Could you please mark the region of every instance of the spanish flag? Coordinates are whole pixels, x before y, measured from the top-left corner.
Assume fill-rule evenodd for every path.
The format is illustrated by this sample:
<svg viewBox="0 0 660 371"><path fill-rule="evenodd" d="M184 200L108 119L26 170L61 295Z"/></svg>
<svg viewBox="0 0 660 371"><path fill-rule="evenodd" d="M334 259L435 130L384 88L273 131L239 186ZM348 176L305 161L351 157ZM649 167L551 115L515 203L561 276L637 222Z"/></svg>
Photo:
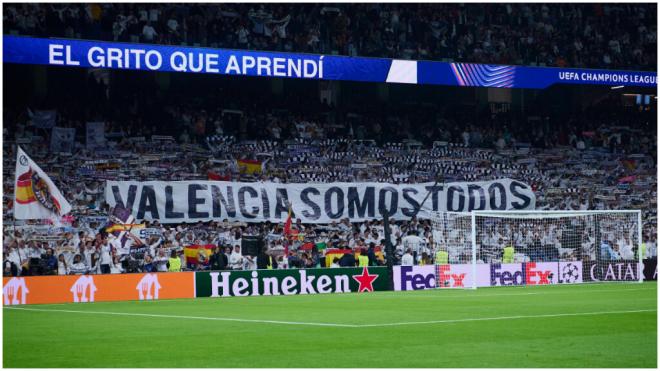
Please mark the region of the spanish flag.
<svg viewBox="0 0 660 371"><path fill-rule="evenodd" d="M258 160L253 160L243 159L241 160L237 160L237 165L241 174L260 174L262 171L262 162Z"/></svg>
<svg viewBox="0 0 660 371"><path fill-rule="evenodd" d="M186 259L187 264L198 264L198 257L200 253L205 255L207 262L209 257L213 254L213 250L215 249L216 245L209 244L205 245L190 245L184 247L184 255Z"/></svg>
<svg viewBox="0 0 660 371"><path fill-rule="evenodd" d="M37 201L34 192L32 188L32 173L31 169L26 172L19 175L16 183L15 198L16 203L21 204L27 204Z"/></svg>

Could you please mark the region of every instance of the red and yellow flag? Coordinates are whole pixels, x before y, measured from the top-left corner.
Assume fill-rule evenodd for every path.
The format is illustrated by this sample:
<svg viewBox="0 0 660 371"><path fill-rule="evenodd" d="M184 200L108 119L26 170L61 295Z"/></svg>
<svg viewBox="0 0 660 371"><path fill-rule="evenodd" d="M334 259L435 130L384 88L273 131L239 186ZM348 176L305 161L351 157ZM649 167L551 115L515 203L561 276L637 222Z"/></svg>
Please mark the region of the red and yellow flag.
<svg viewBox="0 0 660 371"><path fill-rule="evenodd" d="M141 229L145 228L145 224L114 224L106 228L106 232L109 233L125 231L130 231L135 228L136 229Z"/></svg>
<svg viewBox="0 0 660 371"><path fill-rule="evenodd" d="M237 160L238 169L241 174L260 174L262 171L262 162L258 160L251 160L243 159L241 160Z"/></svg>
<svg viewBox="0 0 660 371"><path fill-rule="evenodd" d="M20 175L17 180L16 185L15 198L17 203L22 204L28 204L36 201L36 197L32 188L32 173L31 169L26 172Z"/></svg>
<svg viewBox="0 0 660 371"><path fill-rule="evenodd" d="M184 255L188 264L198 264L198 257L201 251L208 259L212 254L214 249L215 249L216 245L210 244L204 245L190 245L184 247Z"/></svg>

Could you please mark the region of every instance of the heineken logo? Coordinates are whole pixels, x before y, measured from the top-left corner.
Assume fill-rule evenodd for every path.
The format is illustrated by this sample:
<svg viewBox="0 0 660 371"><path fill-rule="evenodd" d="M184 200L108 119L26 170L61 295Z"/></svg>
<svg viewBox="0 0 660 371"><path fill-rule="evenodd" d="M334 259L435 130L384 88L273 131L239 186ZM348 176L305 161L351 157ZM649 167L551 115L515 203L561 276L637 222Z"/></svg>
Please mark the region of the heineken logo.
<svg viewBox="0 0 660 371"><path fill-rule="evenodd" d="M352 275L353 279L359 282L358 292L368 291L370 292L374 291L373 286L373 281L379 277L375 273L374 275L370 275L367 267L364 267L361 275Z"/></svg>
<svg viewBox="0 0 660 371"><path fill-rule="evenodd" d="M365 267L363 268L344 268L322 269L277 270L235 271L207 272L196 272L196 297L262 296L277 295L318 294L379 291L387 289L387 270L382 267Z"/></svg>

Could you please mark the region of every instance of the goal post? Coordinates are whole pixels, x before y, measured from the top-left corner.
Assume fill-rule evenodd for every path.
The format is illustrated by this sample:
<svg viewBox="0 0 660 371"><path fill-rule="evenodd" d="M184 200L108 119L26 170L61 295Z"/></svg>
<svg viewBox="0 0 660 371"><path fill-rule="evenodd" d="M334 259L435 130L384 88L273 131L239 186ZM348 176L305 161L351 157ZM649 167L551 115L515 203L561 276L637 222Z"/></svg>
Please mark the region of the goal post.
<svg viewBox="0 0 660 371"><path fill-rule="evenodd" d="M430 219L432 228L430 248L435 267L436 288L472 288L492 286L557 284L596 282L643 282L642 229L641 210L540 211L473 211L469 213L449 212L433 212L425 210L424 217Z"/></svg>

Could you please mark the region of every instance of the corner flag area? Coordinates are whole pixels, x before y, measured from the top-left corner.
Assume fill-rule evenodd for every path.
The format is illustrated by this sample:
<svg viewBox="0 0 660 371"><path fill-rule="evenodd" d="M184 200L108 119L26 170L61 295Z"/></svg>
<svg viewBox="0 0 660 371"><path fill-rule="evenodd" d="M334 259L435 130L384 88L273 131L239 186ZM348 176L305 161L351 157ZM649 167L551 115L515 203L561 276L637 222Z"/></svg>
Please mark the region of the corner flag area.
<svg viewBox="0 0 660 371"><path fill-rule="evenodd" d="M4 307L3 361L5 367L296 367L514 367L655 367L657 358L657 286L654 281L639 284L560 285L512 288L490 288L475 290L433 290L316 295L210 298L151 301L110 302Z"/></svg>

